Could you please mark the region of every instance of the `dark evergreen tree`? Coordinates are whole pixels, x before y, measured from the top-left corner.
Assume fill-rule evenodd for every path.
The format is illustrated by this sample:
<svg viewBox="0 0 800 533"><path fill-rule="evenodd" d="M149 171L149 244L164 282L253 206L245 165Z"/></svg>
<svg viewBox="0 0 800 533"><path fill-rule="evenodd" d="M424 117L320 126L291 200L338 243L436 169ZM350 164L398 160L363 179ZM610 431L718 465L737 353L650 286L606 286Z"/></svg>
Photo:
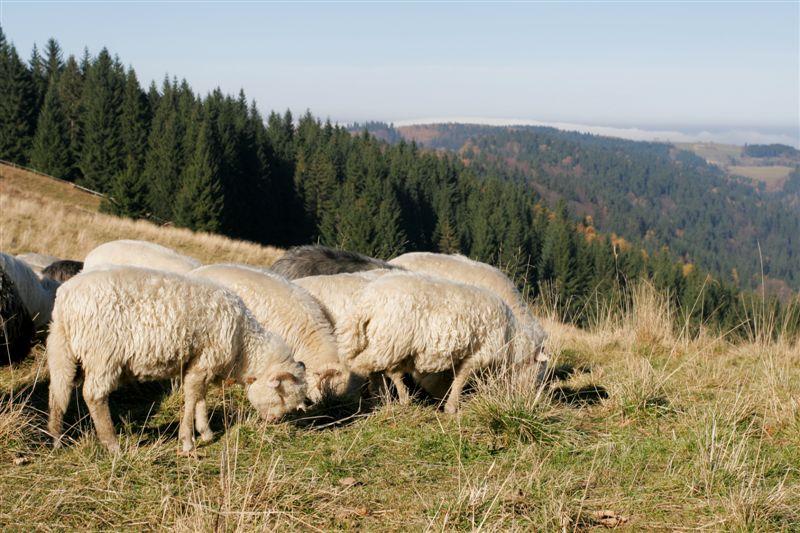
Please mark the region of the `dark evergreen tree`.
<svg viewBox="0 0 800 533"><path fill-rule="evenodd" d="M54 82L48 88L43 106L40 114L31 152L30 163L32 167L41 172L62 178L68 175L72 167L66 119L61 104L57 86Z"/></svg>
<svg viewBox="0 0 800 533"><path fill-rule="evenodd" d="M80 174L77 164L80 160L82 143L81 128L81 119L83 112L83 101L82 96L84 81L77 62L73 56L69 56L57 82L59 93L59 99L62 105L66 125L71 167L64 178L74 182Z"/></svg>
<svg viewBox="0 0 800 533"><path fill-rule="evenodd" d="M143 176L141 166L132 155L128 155L124 170L115 176L110 191L110 199L105 201L100 207L105 211L120 216L132 218L140 218L146 216L148 211L147 198L147 185Z"/></svg>
<svg viewBox="0 0 800 533"><path fill-rule="evenodd" d="M83 107L82 126L83 134L80 167L82 174L81 183L88 188L102 192L109 192L112 178L121 172L124 161L120 113L122 108L123 90L123 74L113 60L107 50L103 49L88 70L83 93Z"/></svg>
<svg viewBox="0 0 800 533"><path fill-rule="evenodd" d="M162 93L158 108L155 112L151 129L148 140L148 146L144 173L148 188L148 203L152 212L158 220L170 220L172 216L175 196L180 185L183 156L181 141L178 136L177 115L175 103L174 90L168 79L165 79L162 88Z"/></svg>
<svg viewBox="0 0 800 533"><path fill-rule="evenodd" d="M224 203L218 175L213 136L209 135L207 127L204 123L200 128L194 152L182 177L182 183L175 202L175 224L199 231L217 231L221 223L220 219Z"/></svg>
<svg viewBox="0 0 800 533"><path fill-rule="evenodd" d="M45 63L48 82L51 83L57 79L63 70L64 66L61 49L56 39L50 38L47 42L45 49Z"/></svg>
<svg viewBox="0 0 800 533"><path fill-rule="evenodd" d="M20 59L14 46L6 42L5 38L0 28L0 158L20 164L27 163L36 122L37 98L31 73L26 66Z"/></svg>
<svg viewBox="0 0 800 533"><path fill-rule="evenodd" d="M48 84L48 76L47 65L45 60L38 51L38 47L34 44L29 64L35 97L35 112L39 110L43 104L44 99Z"/></svg>
<svg viewBox="0 0 800 533"><path fill-rule="evenodd" d="M146 150L149 126L149 108L146 95L142 92L134 70L130 67L126 75L124 93L122 102L121 125L123 148L123 153L127 162L126 167L133 163L135 173L139 173L143 170Z"/></svg>

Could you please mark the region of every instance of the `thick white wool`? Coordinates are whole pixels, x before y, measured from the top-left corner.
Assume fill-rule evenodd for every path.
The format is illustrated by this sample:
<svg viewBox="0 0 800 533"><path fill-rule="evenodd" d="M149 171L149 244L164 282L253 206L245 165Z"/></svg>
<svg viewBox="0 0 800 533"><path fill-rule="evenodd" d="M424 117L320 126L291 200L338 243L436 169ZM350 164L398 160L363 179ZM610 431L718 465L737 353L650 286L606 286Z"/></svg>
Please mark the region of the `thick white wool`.
<svg viewBox="0 0 800 533"><path fill-rule="evenodd" d="M547 338L547 334L533 315L512 281L499 269L457 254L451 255L426 252L411 252L390 260L391 264L402 267L410 271L426 274L490 290L502 298L512 310L517 321L528 335L535 346L542 348ZM546 355L540 351L534 354L520 354L518 356L526 357L534 355L537 362L546 361ZM517 359L515 363L526 362Z"/></svg>
<svg viewBox="0 0 800 533"><path fill-rule="evenodd" d="M87 401L107 404L108 395L115 390L123 377L146 381L183 376L187 388L190 381L197 384L197 390L192 389L193 398L203 400L206 384L228 376L248 385L248 396L261 415L267 418L274 418L298 407L304 399L303 369L292 359L290 350L280 337L264 330L236 295L214 283L165 272L129 267L110 267L106 269L82 273L65 282L59 289L47 349L51 381L51 432L56 438L60 433L61 417L67 405L77 364L83 368L84 376L83 394ZM191 446L191 429L182 424L184 449ZM111 449L117 445L113 436L103 440ZM97 417L92 413L100 435ZM293 379L283 383L287 374ZM259 395L250 394L254 390L260 391Z"/></svg>
<svg viewBox="0 0 800 533"><path fill-rule="evenodd" d="M13 283L23 303L32 319L37 329L46 328L50 321L55 298L59 283L53 280L42 281L36 274L25 262L7 254L0 253L0 266L6 273Z"/></svg>
<svg viewBox="0 0 800 533"><path fill-rule="evenodd" d="M515 356L532 348L527 335L517 335L517 324L510 308L493 292L472 286L414 273L391 273L368 283L358 292L352 314L336 326L352 371L361 376L384 371L398 384L396 377L401 372L416 372L427 374L453 370L458 380L448 401L447 410L452 412L457 408L458 396L466 378L472 372L503 362L512 362Z"/></svg>
<svg viewBox="0 0 800 533"><path fill-rule="evenodd" d="M356 301L356 295L359 290L370 281L389 273L395 272L395 270L383 269L377 269L362 272L312 276L293 280L293 283L305 289L321 304L324 311L335 328L339 322L352 313L352 308Z"/></svg>
<svg viewBox="0 0 800 533"><path fill-rule="evenodd" d="M314 401L320 400L326 390L338 395L346 394L349 383L349 372L340 360L332 325L318 302L308 291L277 274L260 269L242 265L222 264L201 267L189 273L189 277L199 277L221 284L240 296L262 326L284 338L293 351L295 359L305 364L309 398Z"/></svg>
<svg viewBox="0 0 800 533"><path fill-rule="evenodd" d="M97 247L88 253L84 261L84 273L111 265L141 267L183 274L201 266L200 262L193 258L179 253L169 248L151 242L138 240L118 240L105 243Z"/></svg>

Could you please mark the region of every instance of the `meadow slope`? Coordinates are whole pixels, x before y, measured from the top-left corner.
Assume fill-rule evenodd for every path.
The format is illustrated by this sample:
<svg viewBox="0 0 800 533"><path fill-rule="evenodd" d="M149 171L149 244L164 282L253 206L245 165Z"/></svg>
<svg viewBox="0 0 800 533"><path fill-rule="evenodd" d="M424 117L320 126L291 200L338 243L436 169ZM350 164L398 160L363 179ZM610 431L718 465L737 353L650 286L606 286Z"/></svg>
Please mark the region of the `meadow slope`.
<svg viewBox="0 0 800 533"><path fill-rule="evenodd" d="M165 528L181 531L277 529L514 530L572 531L601 527L683 530L794 531L800 530L800 346L786 340L764 342L764 331L756 331L749 343L732 344L727 338L704 333L691 337L681 335L661 296L642 284L624 316L602 321L583 331L554 321L550 309L536 306L549 332L557 371L548 390L537 390L524 375L512 380L480 379L458 417L448 416L422 400L406 408L388 400L356 405L328 405L285 424L267 425L257 419L238 388L213 388L209 398L216 439L190 458L176 456L181 393L167 383L132 385L113 394L111 403L124 454L110 457L95 438L84 403L75 396L67 417L69 442L65 448L53 451L44 433L47 399L47 371L42 346L21 366L0 369L0 523L5 530L123 530ZM108 217L66 199L67 190L54 194L4 168L0 185L0 249L14 253L31 250L78 258L100 241L120 237L147 238L209 261L233 260L269 265L278 251L248 243Z"/></svg>

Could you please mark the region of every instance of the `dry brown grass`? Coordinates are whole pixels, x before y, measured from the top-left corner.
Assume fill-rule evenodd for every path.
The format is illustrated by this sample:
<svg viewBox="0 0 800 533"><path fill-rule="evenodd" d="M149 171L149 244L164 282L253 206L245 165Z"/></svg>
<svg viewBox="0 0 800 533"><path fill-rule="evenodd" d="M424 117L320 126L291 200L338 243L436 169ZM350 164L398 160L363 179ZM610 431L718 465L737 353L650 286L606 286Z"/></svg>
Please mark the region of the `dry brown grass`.
<svg viewBox="0 0 800 533"><path fill-rule="evenodd" d="M234 262L265 266L272 264L282 253L280 249L207 233L199 233L181 228L159 226L148 221L123 219L98 212L99 201L97 197L74 188L71 185L0 164L0 250L7 253L39 252L64 258L81 260L93 248L104 242L117 239L140 239L156 242L197 258L203 262Z"/></svg>

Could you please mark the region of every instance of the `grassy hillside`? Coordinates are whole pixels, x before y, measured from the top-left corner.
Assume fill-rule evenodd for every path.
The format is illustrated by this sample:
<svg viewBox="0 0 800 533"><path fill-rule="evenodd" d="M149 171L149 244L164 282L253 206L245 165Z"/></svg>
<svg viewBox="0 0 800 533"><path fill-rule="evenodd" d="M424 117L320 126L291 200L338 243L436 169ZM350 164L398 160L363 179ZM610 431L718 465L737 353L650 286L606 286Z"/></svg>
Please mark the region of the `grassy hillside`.
<svg viewBox="0 0 800 533"><path fill-rule="evenodd" d="M765 331L754 331L751 343L734 345L719 337L678 335L662 297L643 284L626 315L580 330L554 322L550 309L537 307L548 331L558 377L546 391L537 391L525 375L509 381L487 378L478 382L458 417L448 416L422 401L406 408L388 401L318 409L285 424L267 425L257 419L238 388L212 388L210 403L216 439L191 458L176 456L181 393L164 384L131 385L111 396L112 411L124 451L119 457L108 456L95 438L84 403L75 397L67 417L69 442L65 448L53 451L44 433L47 404L47 368L41 345L23 365L0 370L0 522L6 530L119 530L167 528L181 531L278 529L319 531L340 528L415 530L581 530L603 526L642 529L698 529L752 531L796 530L800 519L800 347L784 340L764 343ZM208 260L238 260L267 264L276 251L226 239L109 217L65 200L70 190L47 191L44 183L3 170L0 197L3 251L35 250L76 258L106 237L135 236L161 242Z"/></svg>
<svg viewBox="0 0 800 533"><path fill-rule="evenodd" d="M244 241L239 241L208 233L199 233L180 228L159 226L147 221L116 218L99 212L100 198L75 187L70 183L59 181L28 171L0 164L0 250L7 253L39 252L70 259L81 259L92 249L101 243L116 239L145 239L168 246L206 262L224 262L229 261L268 266L281 255L281 250Z"/></svg>

